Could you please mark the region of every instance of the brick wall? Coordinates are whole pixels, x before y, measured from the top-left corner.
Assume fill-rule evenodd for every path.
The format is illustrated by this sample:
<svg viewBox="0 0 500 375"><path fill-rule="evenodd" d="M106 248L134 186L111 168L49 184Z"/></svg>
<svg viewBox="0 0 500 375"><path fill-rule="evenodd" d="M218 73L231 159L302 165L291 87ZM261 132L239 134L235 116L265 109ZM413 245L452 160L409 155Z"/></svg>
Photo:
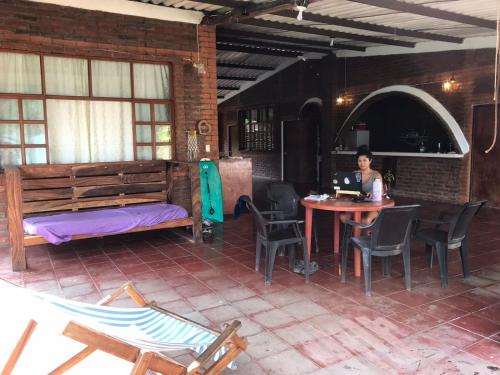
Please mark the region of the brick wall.
<svg viewBox="0 0 500 375"><path fill-rule="evenodd" d="M382 56L347 59L347 89L353 96L353 106L349 108L333 107L334 128L333 135L355 105L371 92L390 85L409 85L422 89L431 95L444 106L459 124L472 149L472 106L491 102L493 89L493 81L494 49L483 49L406 55ZM399 195L453 202L463 202L468 200L470 177L470 154L463 159L397 158L397 188L393 191ZM441 89L441 83L453 74L461 84L460 91L453 93L444 93ZM339 87L343 90L344 61L335 65L340 80ZM331 161L332 171L337 167L334 156ZM333 84L333 90L337 93L337 87ZM344 158L347 156L337 156L337 158Z"/></svg>
<svg viewBox="0 0 500 375"><path fill-rule="evenodd" d="M474 105L491 103L493 90L493 81L494 49L482 49L414 54L348 58L347 63L347 89L354 99L351 107L335 107L335 99L338 93L344 89L344 60L330 56L316 62L298 63L247 91L222 104L218 110L225 114L229 111L236 113L240 108L271 103L275 103L279 109L279 119L296 116L301 104L309 97L318 97L323 100L321 137L323 185L327 187L331 180L331 172L346 167L350 163L344 160L347 156L331 156L330 151L334 148L333 141L338 129L357 103L373 91L392 85L407 85L414 86L430 94L444 106L459 124L466 138L471 146L472 115ZM397 168L398 178L398 186L395 192L399 195L410 196L454 202L462 202L468 200L470 173L470 155L462 159L398 158L394 161ZM441 83L453 74L461 84L460 91L448 94L441 91ZM277 154L275 158L267 159L265 168L256 167L258 171L263 171L267 177L273 176L279 169L279 158ZM419 176L418 184L413 184L415 174ZM260 157L254 155L257 165L261 164ZM351 157L353 169L355 165L355 159ZM337 162L344 167L338 168ZM310 78L314 83L307 83Z"/></svg>
<svg viewBox="0 0 500 375"><path fill-rule="evenodd" d="M462 185L460 174L456 173L460 168L463 161L458 159L419 158L411 157L388 157L374 156L372 163L372 168L379 171L386 171L388 165L391 170L396 176L395 186L391 189L392 194L396 196L447 202L461 202ZM354 155L336 155L332 161L332 171L348 171L357 169L357 164Z"/></svg>
<svg viewBox="0 0 500 375"><path fill-rule="evenodd" d="M212 26L199 26L200 59L206 66L207 73L200 77L186 59L197 59L196 25L175 22L171 22L99 12L19 0L1 0L0 13L0 51L13 51L120 60L171 63L173 67L173 75L175 110L175 159L186 160L187 137L185 130L194 128L198 120L205 119L212 125L212 133L200 138L200 157L218 158L215 30ZM2 248L2 242L7 236L4 217L5 207L5 196L0 185L0 252ZM205 153L205 144L210 145L210 153Z"/></svg>

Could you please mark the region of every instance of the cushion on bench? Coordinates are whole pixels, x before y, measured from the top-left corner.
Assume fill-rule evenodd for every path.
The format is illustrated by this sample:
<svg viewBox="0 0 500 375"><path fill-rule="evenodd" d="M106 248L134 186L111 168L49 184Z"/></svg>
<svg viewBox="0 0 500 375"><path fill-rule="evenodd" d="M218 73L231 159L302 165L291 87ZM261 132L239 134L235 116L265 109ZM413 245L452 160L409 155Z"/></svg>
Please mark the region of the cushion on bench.
<svg viewBox="0 0 500 375"><path fill-rule="evenodd" d="M55 245L72 240L72 236L79 235L103 235L119 233L123 233L138 227L142 227L153 226L168 221L178 219L183 219L188 217L188 212L183 207L175 205L163 203L154 204L138 205L97 210L65 213L45 216L34 216L23 220L23 227L26 234L41 236L51 243Z"/></svg>

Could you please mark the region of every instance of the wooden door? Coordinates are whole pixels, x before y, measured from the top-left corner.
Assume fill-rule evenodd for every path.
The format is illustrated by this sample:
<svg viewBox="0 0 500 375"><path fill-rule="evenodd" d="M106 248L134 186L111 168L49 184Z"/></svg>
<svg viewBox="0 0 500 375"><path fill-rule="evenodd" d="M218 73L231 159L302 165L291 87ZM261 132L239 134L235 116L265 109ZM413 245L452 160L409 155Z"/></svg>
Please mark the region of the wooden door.
<svg viewBox="0 0 500 375"><path fill-rule="evenodd" d="M316 187L317 171L316 127L310 127L308 122L298 120L296 121L288 121L284 123L284 168L285 180L294 184L296 189L305 191Z"/></svg>
<svg viewBox="0 0 500 375"><path fill-rule="evenodd" d="M471 179L471 190L470 194L471 200L488 200L488 206L496 207L500 207L500 170L499 166L500 160L500 134L497 135L497 141L495 147L486 155L484 151L490 147L493 138L494 126L494 105L484 105L474 107L473 119L472 156Z"/></svg>

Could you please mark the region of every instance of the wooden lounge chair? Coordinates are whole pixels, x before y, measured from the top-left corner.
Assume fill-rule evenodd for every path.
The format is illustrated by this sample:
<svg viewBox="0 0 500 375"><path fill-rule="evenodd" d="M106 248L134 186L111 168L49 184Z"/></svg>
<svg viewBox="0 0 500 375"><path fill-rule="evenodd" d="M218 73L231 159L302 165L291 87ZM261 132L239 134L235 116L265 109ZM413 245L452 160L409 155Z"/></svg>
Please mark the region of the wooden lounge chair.
<svg viewBox="0 0 500 375"><path fill-rule="evenodd" d="M233 362L237 355L247 347L247 340L238 336L236 332L241 326L240 321L233 321L220 333L157 306L152 302L147 302L131 283L126 283L116 291L102 300L96 305L67 300L57 297L34 293L30 297L38 299L49 305L51 310L58 311L68 315L70 320L61 334L87 346L54 370L49 374L62 374L86 358L94 352L99 350L133 363L131 374L144 374L149 370L162 374L179 375L219 374L227 367L233 367ZM37 324L36 320L30 320L0 375L10 375ZM195 350L199 355L190 365L181 364L167 356L164 352L170 350L189 349ZM106 306L124 293L126 293L141 307L137 308L119 308Z"/></svg>

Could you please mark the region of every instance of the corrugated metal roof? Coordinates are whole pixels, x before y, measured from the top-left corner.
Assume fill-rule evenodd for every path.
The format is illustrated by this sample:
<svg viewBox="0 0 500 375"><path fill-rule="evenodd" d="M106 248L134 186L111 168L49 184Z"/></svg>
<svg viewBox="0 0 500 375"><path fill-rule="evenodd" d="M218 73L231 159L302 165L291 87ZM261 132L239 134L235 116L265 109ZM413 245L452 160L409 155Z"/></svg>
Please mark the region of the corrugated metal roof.
<svg viewBox="0 0 500 375"><path fill-rule="evenodd" d="M495 35L496 30L443 19L404 12L359 3L354 0L322 0L311 3L305 12L326 16L361 22L368 24L384 26L389 28L423 32L455 37L462 39L476 37L490 37ZM271 14L263 14L255 18L267 21L279 22L280 26L293 25L305 26L314 29L353 34L358 37L367 36L415 43L428 42L432 39L424 39L422 35L414 36L404 36L398 35L398 30L388 33L363 28L335 25L335 21L329 24L308 21ZM427 7L484 19L495 21L499 0L403 0L407 3L421 5ZM269 35L269 41L273 41L273 36L280 36L327 43L331 41L329 37L302 32L282 30L276 28L255 26L242 23L235 23L223 26L237 31L254 32ZM247 53L218 51L216 59L231 62L272 66L279 66L291 59L274 56L252 55ZM334 42L365 48L380 47L381 44L366 41L335 37ZM218 73L226 75L249 75L250 71L257 76L264 73L260 71L251 71L244 69L218 67ZM238 86L242 82L234 81L220 80L219 85L231 85ZM403 47L401 53L406 53ZM448 44L441 42L444 47ZM226 91L218 94L227 94Z"/></svg>

